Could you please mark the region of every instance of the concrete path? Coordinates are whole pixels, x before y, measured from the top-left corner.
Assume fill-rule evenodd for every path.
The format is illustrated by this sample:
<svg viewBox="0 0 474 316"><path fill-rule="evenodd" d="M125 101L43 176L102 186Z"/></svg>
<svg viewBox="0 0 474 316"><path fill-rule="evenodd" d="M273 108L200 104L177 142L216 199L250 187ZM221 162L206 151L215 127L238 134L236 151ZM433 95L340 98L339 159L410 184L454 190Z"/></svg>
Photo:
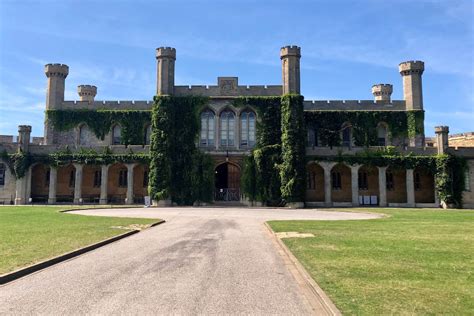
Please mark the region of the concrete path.
<svg viewBox="0 0 474 316"><path fill-rule="evenodd" d="M267 220L282 219L344 220L377 218L375 214L368 214L306 210L227 208L190 208L128 209L85 210L73 213L86 215L157 218L164 219L168 222L73 259L54 266L0 287L0 315L13 314L178 314L186 315L197 314L309 314L313 313L300 287L285 265L263 224Z"/></svg>

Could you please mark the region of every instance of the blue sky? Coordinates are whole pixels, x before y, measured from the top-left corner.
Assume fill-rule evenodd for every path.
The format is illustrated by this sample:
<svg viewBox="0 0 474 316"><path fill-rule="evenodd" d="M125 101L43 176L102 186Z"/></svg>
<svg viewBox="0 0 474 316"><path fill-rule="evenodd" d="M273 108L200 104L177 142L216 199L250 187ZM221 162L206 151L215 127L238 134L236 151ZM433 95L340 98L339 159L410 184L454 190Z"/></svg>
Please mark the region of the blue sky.
<svg viewBox="0 0 474 316"><path fill-rule="evenodd" d="M474 67L473 63L474 33L473 0L447 0L271 1L132 1L0 0L0 134L17 134L17 124L32 124L34 136L43 136L43 126L46 79L42 68L47 63L64 63L70 65L70 73L66 81L66 100L79 99L76 90L78 84L92 84L98 86L97 100L150 100L156 90L155 47L172 46L177 49L176 84L216 84L217 76L239 76L239 84L281 84L279 47L293 43L302 47L302 93L306 99L372 99L371 86L376 83L390 83L394 85L393 99L402 99L402 81L397 68L401 61L416 59L425 61L425 72L423 76L426 135L433 135L434 125L449 125L452 133L474 131Z"/></svg>

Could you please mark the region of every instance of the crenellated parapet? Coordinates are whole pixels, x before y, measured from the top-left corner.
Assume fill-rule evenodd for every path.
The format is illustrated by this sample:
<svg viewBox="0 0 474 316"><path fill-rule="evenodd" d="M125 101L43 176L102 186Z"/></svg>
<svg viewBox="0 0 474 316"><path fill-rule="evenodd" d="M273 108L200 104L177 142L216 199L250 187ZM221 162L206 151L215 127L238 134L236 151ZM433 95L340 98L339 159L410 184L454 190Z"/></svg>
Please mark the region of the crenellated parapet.
<svg viewBox="0 0 474 316"><path fill-rule="evenodd" d="M67 78L69 72L69 68L67 65L58 63L51 63L45 65L45 73L48 78L53 77Z"/></svg>
<svg viewBox="0 0 474 316"><path fill-rule="evenodd" d="M79 85L78 88L78 94L80 97L80 101L94 102L94 99L97 94L97 87L92 85Z"/></svg>
<svg viewBox="0 0 474 316"><path fill-rule="evenodd" d="M401 75L422 74L424 71L424 62L422 61L413 60L411 61L406 61L399 64L399 71Z"/></svg>
<svg viewBox="0 0 474 316"><path fill-rule="evenodd" d="M347 110L370 111L406 111L406 104L404 100L392 100L389 102L383 102L383 103L372 100L305 100L303 103L305 111L316 110L321 110L334 111L338 110L343 111Z"/></svg>
<svg viewBox="0 0 474 316"><path fill-rule="evenodd" d="M140 101L119 100L115 101L95 101L91 102L85 101L64 101L61 106L61 110L74 110L81 109L96 110L100 109L113 110L151 110L153 105L153 101Z"/></svg>
<svg viewBox="0 0 474 316"><path fill-rule="evenodd" d="M393 91L393 85L389 84L377 84L372 86L372 93L374 96L375 101L379 101L390 102L391 98L391 95Z"/></svg>
<svg viewBox="0 0 474 316"><path fill-rule="evenodd" d="M291 93L296 94L300 94L300 68L301 48L292 44L291 46L285 46L280 49L280 57L282 64L282 83L283 89L282 94L286 94Z"/></svg>
<svg viewBox="0 0 474 316"><path fill-rule="evenodd" d="M160 47L156 49L157 71L157 88L156 95L172 95L174 91L175 62L176 58L176 49L171 47Z"/></svg>
<svg viewBox="0 0 474 316"><path fill-rule="evenodd" d="M404 98L407 103L407 108L411 110L422 110L423 108L422 78L422 75L424 71L424 61L407 61L399 64L399 71L402 77L403 81L403 86Z"/></svg>

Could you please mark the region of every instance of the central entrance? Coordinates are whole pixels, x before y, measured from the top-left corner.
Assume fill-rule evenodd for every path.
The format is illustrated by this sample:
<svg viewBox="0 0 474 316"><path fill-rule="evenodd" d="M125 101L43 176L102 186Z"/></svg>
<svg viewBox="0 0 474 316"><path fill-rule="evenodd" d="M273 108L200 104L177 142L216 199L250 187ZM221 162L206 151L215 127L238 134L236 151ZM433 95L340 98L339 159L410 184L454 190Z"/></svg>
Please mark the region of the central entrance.
<svg viewBox="0 0 474 316"><path fill-rule="evenodd" d="M231 163L226 162L217 166L215 170L215 201L240 201L240 171L238 166Z"/></svg>

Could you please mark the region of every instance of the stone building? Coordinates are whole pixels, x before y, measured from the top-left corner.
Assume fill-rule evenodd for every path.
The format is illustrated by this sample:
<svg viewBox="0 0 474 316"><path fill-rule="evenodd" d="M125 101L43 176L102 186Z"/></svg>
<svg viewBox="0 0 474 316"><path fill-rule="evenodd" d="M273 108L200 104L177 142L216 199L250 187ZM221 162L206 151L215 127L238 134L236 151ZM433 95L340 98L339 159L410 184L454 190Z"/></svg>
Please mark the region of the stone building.
<svg viewBox="0 0 474 316"><path fill-rule="evenodd" d="M0 164L0 203L8 204L47 203L101 203L142 203L147 193L149 165L143 161L50 164L47 159L27 165L23 177L15 177L8 157L18 152L33 156L50 156L55 153L108 152L117 155L125 155L130 153L147 155L150 149L151 122L143 122L140 140L135 143L123 144L124 127L114 121L101 138L84 122L60 128L49 119L45 119L44 138L30 138L31 126L20 125L18 137L0 135L0 149L3 153ZM308 158L306 169L307 182L304 203L308 206L347 206L370 205L408 207L439 207L439 201L433 173L420 167L400 169L389 165L383 166L348 164L331 159L345 155L355 155L369 151L379 151L391 145L401 154L430 156L447 153L466 158L469 166L465 179L464 206L474 207L474 194L471 187L474 182L474 148L449 147L447 127L436 127L436 146L426 146L423 128L410 133L408 138L392 134L391 122L379 121L370 126L376 135L375 145L361 146L354 139L356 125L348 120L330 132L337 133L337 145L325 143L313 123L307 122L306 154ZM241 86L237 77L218 77L216 86L177 86L174 81L175 73L176 49L162 46L156 50L157 70L157 95L191 96L209 96L209 104L200 114L199 148L212 156L215 164L215 201L242 201L240 181L244 156L249 154L256 144L256 135L260 118L256 109L251 106L235 107L232 100L245 96L278 96L286 94L300 94L300 68L301 48L296 46L281 47L282 85ZM413 111L423 112L422 76L424 69L423 61L401 62L398 69L403 81L403 100L391 100L392 84L372 85L373 100L304 100L304 114L334 112L342 114L355 112L374 112L391 115ZM44 69L47 80L46 111L79 110L150 111L154 101L96 101L97 87L90 85L78 85L79 100L64 100L65 86L70 67L63 64L47 64Z"/></svg>

